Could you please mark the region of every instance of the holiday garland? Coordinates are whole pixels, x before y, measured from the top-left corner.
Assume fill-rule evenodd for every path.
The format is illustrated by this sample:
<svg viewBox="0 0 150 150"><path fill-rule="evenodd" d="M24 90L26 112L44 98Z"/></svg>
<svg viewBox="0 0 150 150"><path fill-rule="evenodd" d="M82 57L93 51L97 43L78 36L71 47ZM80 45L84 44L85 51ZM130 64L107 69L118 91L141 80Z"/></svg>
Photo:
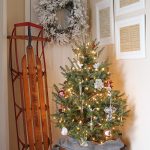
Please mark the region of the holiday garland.
<svg viewBox="0 0 150 150"><path fill-rule="evenodd" d="M79 39L81 37L86 34L87 30L88 27L87 22L86 12L81 1L82 0L40 0L36 8L36 12L38 13L38 17L41 25L43 26L45 31L45 35L49 38L53 39L53 41L63 44L65 43L69 43L70 41ZM68 12L66 18L66 27L64 27L60 24L58 23L58 19L57 12L62 10L66 10Z"/></svg>

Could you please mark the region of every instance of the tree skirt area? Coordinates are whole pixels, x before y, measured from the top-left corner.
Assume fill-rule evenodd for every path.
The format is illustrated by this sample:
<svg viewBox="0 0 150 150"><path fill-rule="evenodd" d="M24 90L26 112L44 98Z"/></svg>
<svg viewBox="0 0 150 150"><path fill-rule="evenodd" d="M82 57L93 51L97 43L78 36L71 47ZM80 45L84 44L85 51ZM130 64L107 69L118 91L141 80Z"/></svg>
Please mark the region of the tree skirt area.
<svg viewBox="0 0 150 150"><path fill-rule="evenodd" d="M107 141L105 143L101 144L96 144L92 142L88 142L90 141L86 142L88 143L88 146L87 147L81 146L80 146L79 142L72 138L68 137L61 137L63 138L59 139L58 144L54 146L53 150L60 150L60 147L65 149L66 150L121 150L124 146L124 145L120 139Z"/></svg>

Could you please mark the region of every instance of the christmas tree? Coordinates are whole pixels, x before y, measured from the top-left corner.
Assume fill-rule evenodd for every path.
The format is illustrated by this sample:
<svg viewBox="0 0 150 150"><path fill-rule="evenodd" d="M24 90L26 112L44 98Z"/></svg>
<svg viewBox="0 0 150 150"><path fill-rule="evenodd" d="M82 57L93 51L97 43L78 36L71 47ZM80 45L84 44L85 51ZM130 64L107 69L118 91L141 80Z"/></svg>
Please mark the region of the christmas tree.
<svg viewBox="0 0 150 150"><path fill-rule="evenodd" d="M118 90L114 90L112 86L112 82L110 79L109 65L107 61L104 61L100 63L97 60L102 51L102 50L98 51L98 44L94 41L86 43L79 45L76 44L76 48L73 48L73 51L76 57L72 60L68 58L70 62L70 66L61 67L62 73L66 79L64 83L59 86L54 85L55 89L54 95L57 106L57 111L54 115L56 122L57 127L62 128L62 135L68 135L80 141L81 145L86 145L86 141L92 141L96 142L101 143L105 142L106 140L118 138L121 134L120 127L123 126L125 120L128 113L127 109L126 100L123 95Z"/></svg>

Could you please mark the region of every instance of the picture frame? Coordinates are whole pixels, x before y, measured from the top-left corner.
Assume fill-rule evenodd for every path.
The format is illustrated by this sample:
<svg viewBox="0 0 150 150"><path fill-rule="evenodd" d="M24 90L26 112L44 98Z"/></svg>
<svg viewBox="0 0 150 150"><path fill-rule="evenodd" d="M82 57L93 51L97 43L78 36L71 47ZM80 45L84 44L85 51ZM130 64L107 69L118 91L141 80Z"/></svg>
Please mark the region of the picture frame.
<svg viewBox="0 0 150 150"><path fill-rule="evenodd" d="M114 1L115 5L115 15L117 16L129 13L134 12L138 10L146 8L145 7L145 0L116 0Z"/></svg>
<svg viewBox="0 0 150 150"><path fill-rule="evenodd" d="M96 32L96 36L97 40L102 44L100 45L106 45L115 43L114 42L114 15L113 0L103 0L98 3L96 3Z"/></svg>
<svg viewBox="0 0 150 150"><path fill-rule="evenodd" d="M116 36L115 34L116 51L116 55L117 59L129 59L144 58L145 56L145 16L144 14L142 15L136 16L129 18L117 21L116 20L115 31Z"/></svg>

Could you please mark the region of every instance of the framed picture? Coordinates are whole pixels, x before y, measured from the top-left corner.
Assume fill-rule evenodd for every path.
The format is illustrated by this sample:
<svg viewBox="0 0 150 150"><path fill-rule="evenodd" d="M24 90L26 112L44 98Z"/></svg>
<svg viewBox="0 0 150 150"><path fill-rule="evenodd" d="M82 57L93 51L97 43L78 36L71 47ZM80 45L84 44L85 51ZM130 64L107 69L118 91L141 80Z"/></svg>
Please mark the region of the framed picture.
<svg viewBox="0 0 150 150"><path fill-rule="evenodd" d="M102 1L96 4L96 34L97 40L102 44L100 45L105 45L114 43L114 21L113 4L113 0L102 0Z"/></svg>
<svg viewBox="0 0 150 150"><path fill-rule="evenodd" d="M116 53L117 59L127 59L140 58L144 58L145 56L145 15L142 15L138 16L127 19L116 21L116 26L115 30L116 36Z"/></svg>
<svg viewBox="0 0 150 150"><path fill-rule="evenodd" d="M145 0L116 0L114 1L115 3L115 12L116 16L132 12L140 9L144 9L145 7Z"/></svg>

